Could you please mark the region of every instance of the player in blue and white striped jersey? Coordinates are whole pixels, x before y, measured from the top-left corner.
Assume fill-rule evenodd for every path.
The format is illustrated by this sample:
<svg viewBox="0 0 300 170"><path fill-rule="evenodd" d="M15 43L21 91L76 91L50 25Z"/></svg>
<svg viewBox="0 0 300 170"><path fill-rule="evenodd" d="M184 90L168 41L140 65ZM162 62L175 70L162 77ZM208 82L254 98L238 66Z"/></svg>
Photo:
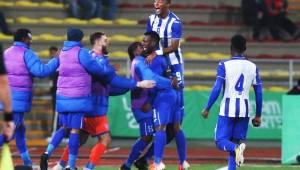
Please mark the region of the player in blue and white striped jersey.
<svg viewBox="0 0 300 170"><path fill-rule="evenodd" d="M170 68L172 77L177 78L180 89L177 92L176 110L173 115L171 120L172 124L167 126L173 126L174 132L168 134L175 134L175 138L178 152L180 169L188 169L189 167L186 161L186 141L184 133L181 128L181 124L183 120L184 112L184 96L183 87L184 89L183 59L180 46L180 40L182 37L182 22L174 13L170 11L171 0L154 0L155 13L149 16L146 28L146 32L153 31L157 32L160 37L160 48L147 57L147 59L150 63L154 57L160 55L164 55L167 59L169 67ZM155 158L154 163L159 164L159 159ZM172 129L171 127L166 129Z"/></svg>
<svg viewBox="0 0 300 170"><path fill-rule="evenodd" d="M221 150L229 152L228 167L229 170L235 170L236 166L240 166L244 160L243 153L246 147L245 143L239 143L246 139L249 121L249 92L252 85L254 88L256 99L256 113L255 117L252 121L252 124L256 127L260 126L261 122L262 102L262 82L259 74L259 70L257 66L246 58L243 54L246 49L246 39L240 35L234 35L231 40L231 50L232 58L220 62L217 69L217 78L206 107L202 112L202 116L207 119L209 111L212 106L217 99L223 87L223 96L215 132L215 139L217 147Z"/></svg>

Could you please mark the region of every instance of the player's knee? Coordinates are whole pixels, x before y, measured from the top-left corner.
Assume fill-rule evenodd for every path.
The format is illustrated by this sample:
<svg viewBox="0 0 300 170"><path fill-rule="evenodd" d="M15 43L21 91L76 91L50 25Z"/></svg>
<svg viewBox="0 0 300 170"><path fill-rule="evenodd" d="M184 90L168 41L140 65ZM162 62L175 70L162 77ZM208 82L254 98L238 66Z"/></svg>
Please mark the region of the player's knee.
<svg viewBox="0 0 300 170"><path fill-rule="evenodd" d="M181 126L180 123L175 123L174 125L174 129L175 133L179 132L181 130Z"/></svg>
<svg viewBox="0 0 300 170"><path fill-rule="evenodd" d="M141 140L148 144L152 141L153 137L151 136L144 136L140 138L142 139Z"/></svg>
<svg viewBox="0 0 300 170"><path fill-rule="evenodd" d="M110 144L112 140L110 134L108 133L104 134L103 134L100 139L101 139L101 141L105 146L106 144L106 146Z"/></svg>

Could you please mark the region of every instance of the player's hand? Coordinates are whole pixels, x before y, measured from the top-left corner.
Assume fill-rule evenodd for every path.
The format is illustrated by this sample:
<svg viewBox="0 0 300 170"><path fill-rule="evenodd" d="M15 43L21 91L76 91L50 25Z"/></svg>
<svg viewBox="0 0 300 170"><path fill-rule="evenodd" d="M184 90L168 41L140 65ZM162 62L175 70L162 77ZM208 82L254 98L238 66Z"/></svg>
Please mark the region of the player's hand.
<svg viewBox="0 0 300 170"><path fill-rule="evenodd" d="M120 64L112 64L113 68L117 71L119 71L121 67Z"/></svg>
<svg viewBox="0 0 300 170"><path fill-rule="evenodd" d="M261 124L261 117L256 117L252 119L252 125L255 127L259 127Z"/></svg>
<svg viewBox="0 0 300 170"><path fill-rule="evenodd" d="M152 80L144 80L142 81L141 81L137 83L137 87L142 88L152 88L156 86L156 82Z"/></svg>
<svg viewBox="0 0 300 170"><path fill-rule="evenodd" d="M207 119L209 114L209 110L205 109L203 109L201 113L202 117L206 119Z"/></svg>
<svg viewBox="0 0 300 170"><path fill-rule="evenodd" d="M13 121L7 121L3 122L3 133L6 138L8 141L12 139L14 133L15 127L15 126Z"/></svg>
<svg viewBox="0 0 300 170"><path fill-rule="evenodd" d="M177 90L179 90L179 86L178 82L177 77L172 77L171 81L172 87L176 89Z"/></svg>
<svg viewBox="0 0 300 170"><path fill-rule="evenodd" d="M147 104L142 105L141 110L145 113L147 113L152 107L153 106L149 103L145 103Z"/></svg>
<svg viewBox="0 0 300 170"><path fill-rule="evenodd" d="M152 52L151 54L146 57L146 63L149 64L150 64L157 55L155 52Z"/></svg>

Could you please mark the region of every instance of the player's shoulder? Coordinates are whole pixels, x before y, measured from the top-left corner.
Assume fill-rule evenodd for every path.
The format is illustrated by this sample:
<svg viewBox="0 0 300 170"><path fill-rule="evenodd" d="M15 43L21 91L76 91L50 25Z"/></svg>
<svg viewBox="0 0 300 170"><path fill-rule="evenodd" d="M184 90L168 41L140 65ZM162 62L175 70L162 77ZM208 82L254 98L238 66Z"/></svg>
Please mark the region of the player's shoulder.
<svg viewBox="0 0 300 170"><path fill-rule="evenodd" d="M175 22L181 23L181 19L173 12L170 12L170 16L175 19L174 23Z"/></svg>

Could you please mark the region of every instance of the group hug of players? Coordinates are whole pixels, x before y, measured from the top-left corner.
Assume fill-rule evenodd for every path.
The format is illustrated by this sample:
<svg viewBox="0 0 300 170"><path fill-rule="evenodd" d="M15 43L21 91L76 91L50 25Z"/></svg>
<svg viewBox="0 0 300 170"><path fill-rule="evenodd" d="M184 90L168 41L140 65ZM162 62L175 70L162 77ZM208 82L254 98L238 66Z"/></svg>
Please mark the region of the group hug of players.
<svg viewBox="0 0 300 170"><path fill-rule="evenodd" d="M69 135L69 142L57 164L52 169L57 170L68 169L75 170L79 147L85 143L89 136L97 137L98 141L90 151L89 159L84 168L86 170L94 169L103 154L111 141L108 119L106 115L109 107L108 96L122 95L131 90L131 108L140 129L140 136L134 144L128 158L120 168L122 170L130 169L133 164L140 170L150 169L161 170L166 168L162 161L165 145L174 139L176 140L180 170L189 169L190 165L186 162L186 139L181 127L184 115L184 109L183 90L184 86L183 67L183 60L180 47L180 41L182 34L182 24L179 18L169 10L170 0L154 0L155 13L149 18L142 42L132 42L128 48L128 53L131 63L131 79L118 76L114 67L110 62L108 56L108 38L106 34L101 32L96 32L90 35L91 50L84 48L81 42L85 34L81 30L74 28L67 29L67 37L58 56L50 60L47 64L43 64L30 47L32 39L31 31L27 29L20 29L15 32L13 45L4 52L4 59L7 70L10 88L12 92L13 110L13 118L16 127L14 137L24 165L33 166L26 144L24 117L24 113L30 112L32 99L33 77L45 78L57 71L59 72L56 95L56 110L59 114L59 121L60 127L53 136L45 151L41 156L40 163L41 170L48 170L48 161L53 153L65 136ZM244 161L243 153L246 145L239 140L245 140L249 119L249 89L251 85L255 85L256 102L257 106L256 115L252 122L256 126L260 126L261 104L262 97L261 82L256 65L245 59L242 54L246 49L246 40L240 35L233 37L231 41L231 50L233 58L229 60L220 62L217 72L217 79L207 105L202 114L206 118L210 108L218 96L224 84L226 85L216 131L216 145L222 150L229 152L229 170L234 169ZM148 167L148 160L153 160L153 164Z"/></svg>

